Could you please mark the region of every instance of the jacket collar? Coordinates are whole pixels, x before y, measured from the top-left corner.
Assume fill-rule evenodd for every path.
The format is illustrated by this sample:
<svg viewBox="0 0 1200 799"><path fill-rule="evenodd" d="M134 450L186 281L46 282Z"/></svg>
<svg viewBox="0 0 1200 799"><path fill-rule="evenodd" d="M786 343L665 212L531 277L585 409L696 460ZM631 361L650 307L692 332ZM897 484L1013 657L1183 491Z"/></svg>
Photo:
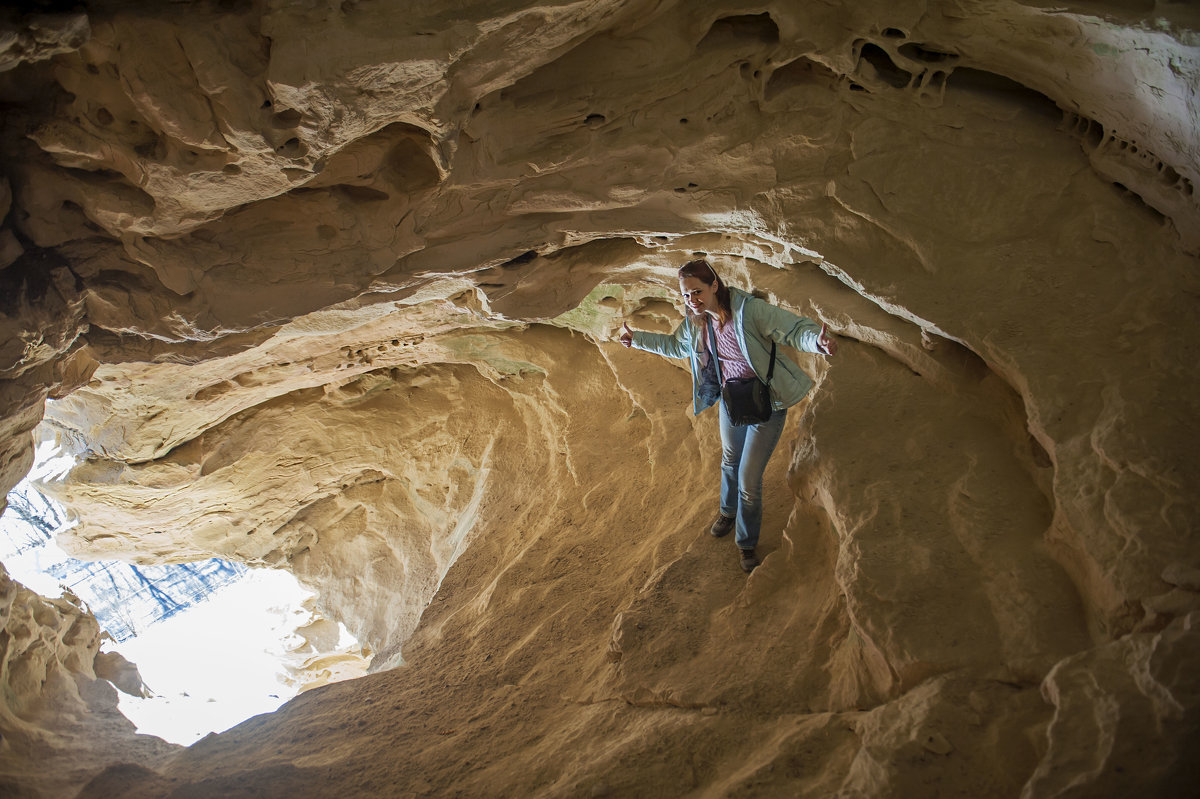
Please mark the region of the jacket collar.
<svg viewBox="0 0 1200 799"><path fill-rule="evenodd" d="M738 288L730 287L730 300L731 310L736 318L740 316L742 308L747 300L752 295Z"/></svg>

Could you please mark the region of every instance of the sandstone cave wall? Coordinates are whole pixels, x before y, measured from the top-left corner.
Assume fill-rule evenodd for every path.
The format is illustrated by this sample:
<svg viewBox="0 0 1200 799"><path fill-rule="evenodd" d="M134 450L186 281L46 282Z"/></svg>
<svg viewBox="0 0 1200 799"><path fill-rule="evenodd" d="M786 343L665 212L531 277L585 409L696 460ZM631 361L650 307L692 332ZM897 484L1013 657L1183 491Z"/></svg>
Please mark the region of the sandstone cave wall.
<svg viewBox="0 0 1200 799"><path fill-rule="evenodd" d="M184 786L270 785L277 794L323 791L569 795L658 792L901 795L924 791L1045 796L1181 791L1194 776L1182 758L1196 739L1196 420L1197 22L1186 5L1080 2L1058 9L983 0L963 4L745 5L648 2L398 8L384 3L95 5L84 15L13 18L4 93L4 481L11 485L29 468L31 431L50 395L49 420L84 459L56 491L81 517L63 541L81 555L168 562L216 555L295 572L376 654L377 675L320 690L162 763L121 766L127 733L105 732L87 794L165 795ZM771 470L766 561L748 582L703 535L715 470L715 429L688 414L686 373L612 343L621 321L664 331L675 323L673 269L697 253L708 254L731 281L826 323L844 339L833 363L793 353L820 381L815 396L795 412ZM73 746L85 737L47 711L37 721Z"/></svg>

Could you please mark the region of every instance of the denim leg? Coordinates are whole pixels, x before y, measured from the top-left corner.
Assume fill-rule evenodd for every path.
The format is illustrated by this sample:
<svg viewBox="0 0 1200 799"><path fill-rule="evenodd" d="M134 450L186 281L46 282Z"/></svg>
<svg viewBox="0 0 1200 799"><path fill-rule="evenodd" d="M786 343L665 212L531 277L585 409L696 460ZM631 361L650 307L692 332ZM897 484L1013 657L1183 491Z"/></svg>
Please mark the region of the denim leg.
<svg viewBox="0 0 1200 799"><path fill-rule="evenodd" d="M753 548L757 546L762 520L762 482L766 466L781 436L787 413L786 409L774 412L769 420L760 424L736 427L729 423L724 407L721 402L720 417L723 453L722 460L721 514L736 517L735 538L738 548Z"/></svg>
<svg viewBox="0 0 1200 799"><path fill-rule="evenodd" d="M739 470L748 428L735 426L730 423L723 401L718 400L722 454L720 504L720 514L728 518L738 517L739 493Z"/></svg>

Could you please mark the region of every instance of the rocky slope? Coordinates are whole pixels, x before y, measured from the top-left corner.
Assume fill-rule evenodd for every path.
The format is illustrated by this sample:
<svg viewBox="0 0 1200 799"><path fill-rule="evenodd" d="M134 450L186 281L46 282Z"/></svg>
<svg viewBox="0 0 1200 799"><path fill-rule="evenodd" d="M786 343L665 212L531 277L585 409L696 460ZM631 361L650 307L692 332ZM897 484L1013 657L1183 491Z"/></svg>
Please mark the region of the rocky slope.
<svg viewBox="0 0 1200 799"><path fill-rule="evenodd" d="M122 726L94 663L96 631L59 636L74 611L7 582L0 775L29 796L648 796L1186 796L1196 782L1199 644L1196 399L1200 18L1190 4L1080 1L1052 7L1006 0L826 4L586 0L546 5L252 1L176 4L97 2L80 11L10 10L0 40L4 112L0 304L0 482L11 487L30 466L31 431L40 418L81 463L54 491L80 518L61 543L78 555L171 563L215 556L294 572L376 654L374 675L321 688L184 751L158 745ZM714 418L690 416L690 381L681 366L613 343L619 324L668 331L679 319L673 270L703 252L731 282L828 324L843 340L833 360L789 352L819 383L794 411L768 474L762 566L746 579L729 544L703 533L714 509L718 453ZM30 663L64 676L28 680ZM37 766L73 756L71 772Z"/></svg>

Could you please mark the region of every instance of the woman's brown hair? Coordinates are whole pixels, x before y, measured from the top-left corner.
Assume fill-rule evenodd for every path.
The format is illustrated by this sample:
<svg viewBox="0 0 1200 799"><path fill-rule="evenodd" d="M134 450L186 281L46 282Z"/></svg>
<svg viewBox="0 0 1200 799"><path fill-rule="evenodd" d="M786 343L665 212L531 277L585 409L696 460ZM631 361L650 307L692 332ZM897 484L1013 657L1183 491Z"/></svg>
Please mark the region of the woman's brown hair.
<svg viewBox="0 0 1200 799"><path fill-rule="evenodd" d="M722 310L728 315L732 315L730 293L728 288L720 277L706 260L700 259L688 262L678 270L679 281L689 277L699 279L708 286L715 282L717 286L716 292L717 300Z"/></svg>

